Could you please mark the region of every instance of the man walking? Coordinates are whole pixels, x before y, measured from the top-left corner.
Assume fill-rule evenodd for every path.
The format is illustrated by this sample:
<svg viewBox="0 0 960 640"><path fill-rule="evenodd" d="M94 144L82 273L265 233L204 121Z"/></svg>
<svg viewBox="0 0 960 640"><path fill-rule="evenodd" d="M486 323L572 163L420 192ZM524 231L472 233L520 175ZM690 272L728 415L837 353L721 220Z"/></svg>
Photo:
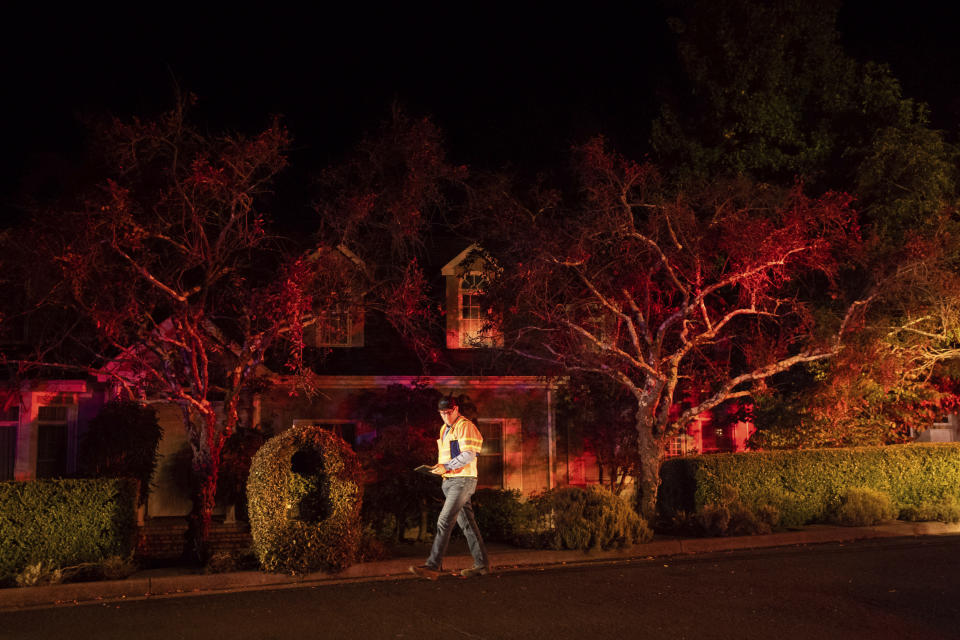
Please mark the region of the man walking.
<svg viewBox="0 0 960 640"><path fill-rule="evenodd" d="M483 438L475 424L460 414L458 402L451 394L440 399L438 407L443 423L438 441L438 462L430 471L443 477L442 485L445 501L437 522L437 529L431 552L425 564L421 566L411 566L410 571L420 576L435 580L442 574L442 563L455 522L461 527L473 559L473 567L460 572L465 577L484 575L490 571L488 556L475 520L471 502L471 497L477 488L477 456L481 450Z"/></svg>

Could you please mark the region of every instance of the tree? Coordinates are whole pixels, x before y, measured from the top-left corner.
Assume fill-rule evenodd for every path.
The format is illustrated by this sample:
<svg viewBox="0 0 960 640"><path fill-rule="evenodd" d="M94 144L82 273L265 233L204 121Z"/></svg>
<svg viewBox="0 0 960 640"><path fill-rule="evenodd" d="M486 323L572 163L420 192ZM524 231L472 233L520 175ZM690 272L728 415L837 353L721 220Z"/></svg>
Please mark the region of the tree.
<svg viewBox="0 0 960 640"><path fill-rule="evenodd" d="M955 251L950 247L952 234L945 230L942 237L931 241L917 239L902 252L902 261L881 281L869 313L865 314L856 336L832 363L819 363L811 368L809 379L782 384L780 397L765 397L754 420L758 430L753 443L766 448L891 444L905 442L947 413L957 412L956 366L960 360L960 282ZM937 217L931 217L926 224L935 225Z"/></svg>
<svg viewBox="0 0 960 640"><path fill-rule="evenodd" d="M799 185L786 191L740 179L670 194L654 167L629 161L606 149L602 140L594 140L579 150L577 169L583 194L581 206L568 210L504 209L504 216L522 220L526 231L499 245L487 300L495 317L501 317L506 344L511 350L553 365L557 372L587 372L605 376L625 389L634 399L643 514L648 519L654 518L660 466L668 441L699 414L734 399L747 397L769 377L799 364L831 358L840 350L840 337L857 317L865 301L835 299L830 317L815 318L812 306L803 301L814 291L831 292L845 260L859 252L860 239L849 195L830 193L816 199L807 197ZM700 398L677 415L670 412L680 398Z"/></svg>
<svg viewBox="0 0 960 640"><path fill-rule="evenodd" d="M741 174L787 186L800 174L816 190L835 189L854 194L864 235L866 275L847 277L852 289L860 288L864 277L878 277L880 297L860 338L861 356L845 355L845 366L817 367L816 379L791 376L788 384L778 381L784 397L764 399L773 415L784 418L794 401L805 406L801 441L822 443L899 441L910 422L921 423L938 392L918 375L919 367L928 373L931 354L940 363L955 345L946 340L943 308L956 306L956 249L958 185L957 150L942 132L930 128L927 106L904 96L899 82L885 65L855 60L843 49L837 28L838 0L769 3L753 0L722 2L676 2L676 16L671 21L687 82L666 99L653 130L654 147L660 159L681 180L708 175ZM809 412L828 395L837 400L815 418Z"/></svg>
<svg viewBox="0 0 960 640"><path fill-rule="evenodd" d="M223 445L239 425L242 400L269 350L285 339L291 345L286 358L296 368L299 353L301 320L311 303L304 285L311 280L309 261L284 259L267 232L267 219L261 208L273 178L286 165L287 132L276 122L255 136L207 136L190 127L184 116L185 103L152 120L112 121L100 131L100 174L94 187L82 196L72 211L48 211L41 238L34 243L38 261L55 263L60 269L60 282L37 308L69 309L81 325L73 335L86 351L77 363L91 373L109 377L134 397L178 406L192 452L191 483L193 506L189 519L187 552L196 559L204 558Z"/></svg>

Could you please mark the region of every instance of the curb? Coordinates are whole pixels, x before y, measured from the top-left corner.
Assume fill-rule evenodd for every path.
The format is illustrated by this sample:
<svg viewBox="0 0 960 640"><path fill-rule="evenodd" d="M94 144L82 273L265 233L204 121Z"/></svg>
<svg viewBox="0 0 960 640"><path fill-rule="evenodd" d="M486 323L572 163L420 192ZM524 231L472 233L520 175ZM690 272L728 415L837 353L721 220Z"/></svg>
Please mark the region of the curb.
<svg viewBox="0 0 960 640"><path fill-rule="evenodd" d="M254 590L270 590L383 579L414 578L408 574L409 558L356 564L335 575L319 572L297 577L253 571L213 574L184 574L149 577L134 576L124 580L64 584L36 587L0 589L0 612L15 610L221 593ZM908 523L899 522L866 527L838 527L822 525L809 525L802 530L753 536L659 540L622 549L602 551L560 551L516 550L491 554L494 566L514 568L692 554L872 539L960 534L960 525L934 522ZM473 565L471 556L447 557L447 570L456 571Z"/></svg>

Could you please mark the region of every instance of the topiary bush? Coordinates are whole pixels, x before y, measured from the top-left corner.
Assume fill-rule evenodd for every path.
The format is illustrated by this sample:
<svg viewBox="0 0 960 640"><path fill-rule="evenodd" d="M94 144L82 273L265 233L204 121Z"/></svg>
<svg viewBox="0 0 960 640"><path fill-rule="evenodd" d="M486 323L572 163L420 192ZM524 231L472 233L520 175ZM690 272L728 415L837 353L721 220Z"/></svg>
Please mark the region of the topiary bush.
<svg viewBox="0 0 960 640"><path fill-rule="evenodd" d="M885 520L891 520L896 514L890 497L882 492L865 487L852 487L844 491L833 511L830 518L831 522L845 526L870 526Z"/></svg>
<svg viewBox="0 0 960 640"><path fill-rule="evenodd" d="M537 534L537 545L555 549L574 549L583 550L621 547L649 541L653 535L646 523L625 501L603 487L593 486L586 489L567 487L550 490L533 498L532 502L539 515L539 530Z"/></svg>
<svg viewBox="0 0 960 640"><path fill-rule="evenodd" d="M63 479L26 482L0 482L0 581L7 580L31 566L39 573L45 568L54 572L62 568L83 563L98 563L111 556L129 558L134 554L138 484L134 479L110 479L94 480Z"/></svg>
<svg viewBox="0 0 960 640"><path fill-rule="evenodd" d="M303 573L317 570L338 571L350 565L355 559L362 535L361 512L362 484L360 463L354 451L336 434L316 426L296 426L268 440L253 457L247 484L248 509L254 549L262 568L269 571Z"/></svg>

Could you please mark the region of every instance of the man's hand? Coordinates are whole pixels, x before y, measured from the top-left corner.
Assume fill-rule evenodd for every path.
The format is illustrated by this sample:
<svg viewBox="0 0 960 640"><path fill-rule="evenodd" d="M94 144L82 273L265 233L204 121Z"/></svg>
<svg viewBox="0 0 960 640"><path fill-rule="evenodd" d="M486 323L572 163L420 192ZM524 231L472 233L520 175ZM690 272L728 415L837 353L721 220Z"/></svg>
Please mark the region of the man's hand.
<svg viewBox="0 0 960 640"><path fill-rule="evenodd" d="M432 466L431 473L438 475L444 474L447 470L445 466L441 463Z"/></svg>

